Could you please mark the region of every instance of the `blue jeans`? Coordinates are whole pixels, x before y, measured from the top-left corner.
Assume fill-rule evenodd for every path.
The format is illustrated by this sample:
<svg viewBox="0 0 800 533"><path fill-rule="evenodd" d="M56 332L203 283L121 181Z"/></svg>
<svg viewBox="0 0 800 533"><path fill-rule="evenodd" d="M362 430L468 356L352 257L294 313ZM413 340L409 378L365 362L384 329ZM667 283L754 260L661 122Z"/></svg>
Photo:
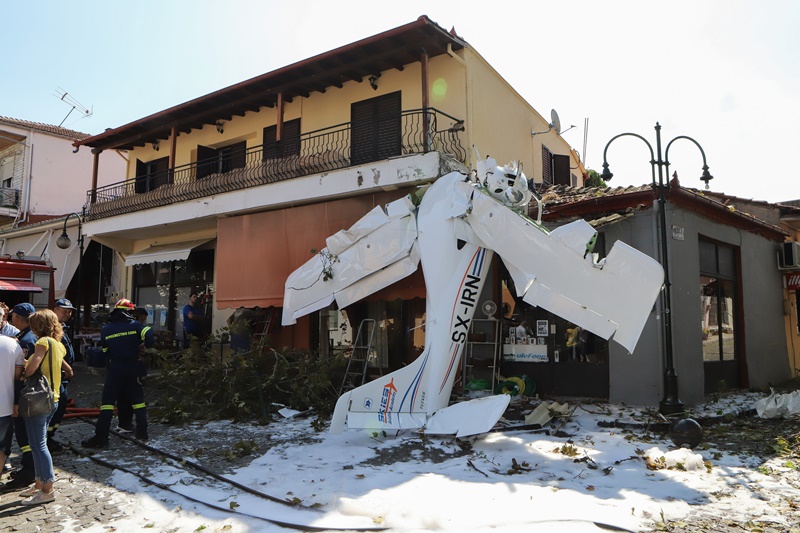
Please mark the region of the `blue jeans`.
<svg viewBox="0 0 800 533"><path fill-rule="evenodd" d="M47 446L47 430L49 422L55 413L58 407L58 401L51 413L33 417L28 417L24 419L33 458L35 474L36 479L43 483L49 483L55 481L55 475L51 456Z"/></svg>

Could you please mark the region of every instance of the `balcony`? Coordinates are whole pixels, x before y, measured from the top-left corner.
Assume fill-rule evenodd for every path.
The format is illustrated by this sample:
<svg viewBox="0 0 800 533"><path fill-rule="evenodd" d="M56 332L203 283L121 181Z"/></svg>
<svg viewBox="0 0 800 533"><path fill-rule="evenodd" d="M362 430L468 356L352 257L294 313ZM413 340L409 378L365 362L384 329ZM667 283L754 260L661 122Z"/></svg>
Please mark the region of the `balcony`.
<svg viewBox="0 0 800 533"><path fill-rule="evenodd" d="M401 112L398 122L390 124L359 124L353 136L353 123L346 123L302 134L296 137L245 149L217 150L213 157L170 169L153 169L132 179L87 191L87 220L95 220L139 211L309 175L322 173L383 160L402 155L426 153L436 151L446 154L464 163L466 159L466 152L461 143L460 132L464 131L464 122L435 109L413 110Z"/></svg>
<svg viewBox="0 0 800 533"><path fill-rule="evenodd" d="M20 209L21 190L3 187L0 190L0 208L15 209Z"/></svg>

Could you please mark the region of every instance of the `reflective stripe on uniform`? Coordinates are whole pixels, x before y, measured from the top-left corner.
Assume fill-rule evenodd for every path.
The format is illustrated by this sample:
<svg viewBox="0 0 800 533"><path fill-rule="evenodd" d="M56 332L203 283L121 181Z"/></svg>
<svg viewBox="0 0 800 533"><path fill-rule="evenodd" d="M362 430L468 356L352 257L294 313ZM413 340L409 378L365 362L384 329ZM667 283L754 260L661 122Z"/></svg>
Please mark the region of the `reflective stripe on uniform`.
<svg viewBox="0 0 800 533"><path fill-rule="evenodd" d="M101 411L108 410L114 410L114 406L112 405L101 405L100 408Z"/></svg>
<svg viewBox="0 0 800 533"><path fill-rule="evenodd" d="M146 404L145 403L141 403L132 405L133 410L145 408L146 406Z"/></svg>
<svg viewBox="0 0 800 533"><path fill-rule="evenodd" d="M104 353L108 351L108 348L107 347L103 347L102 349L102 353L103 351Z"/></svg>
<svg viewBox="0 0 800 533"><path fill-rule="evenodd" d="M143 342L145 340L145 336L147 332L152 328L148 326L145 326L141 331L141 335L140 335Z"/></svg>
<svg viewBox="0 0 800 533"><path fill-rule="evenodd" d="M136 335L136 331L135 330L131 330L129 331L125 331L108 335L105 338L105 340L113 339L115 338L132 335Z"/></svg>
<svg viewBox="0 0 800 533"><path fill-rule="evenodd" d="M22 453L29 453L31 452L31 448L30 445L24 445L26 446L21 446L20 449Z"/></svg>

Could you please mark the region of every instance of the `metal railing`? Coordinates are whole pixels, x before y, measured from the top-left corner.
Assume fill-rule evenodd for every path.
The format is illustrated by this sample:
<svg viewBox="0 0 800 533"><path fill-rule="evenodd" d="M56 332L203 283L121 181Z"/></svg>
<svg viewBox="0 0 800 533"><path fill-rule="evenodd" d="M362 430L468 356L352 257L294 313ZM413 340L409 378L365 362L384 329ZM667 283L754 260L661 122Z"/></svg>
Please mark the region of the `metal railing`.
<svg viewBox="0 0 800 533"><path fill-rule="evenodd" d="M353 143L353 123L345 123L302 134L298 137L236 151L217 150L216 156L193 163L155 172L132 179L87 191L87 219L92 220L134 212L308 175L321 173L404 155L436 151L444 153L464 163L466 159L466 152L460 141L460 132L464 131L464 122L435 109L405 111L401 113L399 126L375 125L375 130L379 135L364 137L363 128L357 136L360 141Z"/></svg>
<svg viewBox="0 0 800 533"><path fill-rule="evenodd" d="M3 187L4 188L0 188L0 207L5 208L19 209L20 207L21 191L18 189L7 188Z"/></svg>

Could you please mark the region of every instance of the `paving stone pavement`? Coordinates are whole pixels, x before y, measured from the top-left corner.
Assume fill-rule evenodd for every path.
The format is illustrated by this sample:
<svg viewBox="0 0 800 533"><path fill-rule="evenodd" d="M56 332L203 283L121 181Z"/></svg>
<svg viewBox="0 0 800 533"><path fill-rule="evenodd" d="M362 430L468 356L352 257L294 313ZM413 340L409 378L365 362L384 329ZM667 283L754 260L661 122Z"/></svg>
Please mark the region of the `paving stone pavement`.
<svg viewBox="0 0 800 533"><path fill-rule="evenodd" d="M111 473L109 469L90 461L81 458L67 450L53 455L56 478L55 486L57 493L56 500L50 504L28 507L20 504L22 498L15 492L0 495L0 530L13 532L38 532L79 531L98 524L107 524L122 516L118 503L130 497L107 483ZM81 363L76 363L75 368L76 375L69 388L79 407L99 407L105 369L90 368ZM56 435L58 441L78 445L80 440L93 435L93 426L78 420L65 420ZM19 455L15 442L10 461L14 467L19 466Z"/></svg>

